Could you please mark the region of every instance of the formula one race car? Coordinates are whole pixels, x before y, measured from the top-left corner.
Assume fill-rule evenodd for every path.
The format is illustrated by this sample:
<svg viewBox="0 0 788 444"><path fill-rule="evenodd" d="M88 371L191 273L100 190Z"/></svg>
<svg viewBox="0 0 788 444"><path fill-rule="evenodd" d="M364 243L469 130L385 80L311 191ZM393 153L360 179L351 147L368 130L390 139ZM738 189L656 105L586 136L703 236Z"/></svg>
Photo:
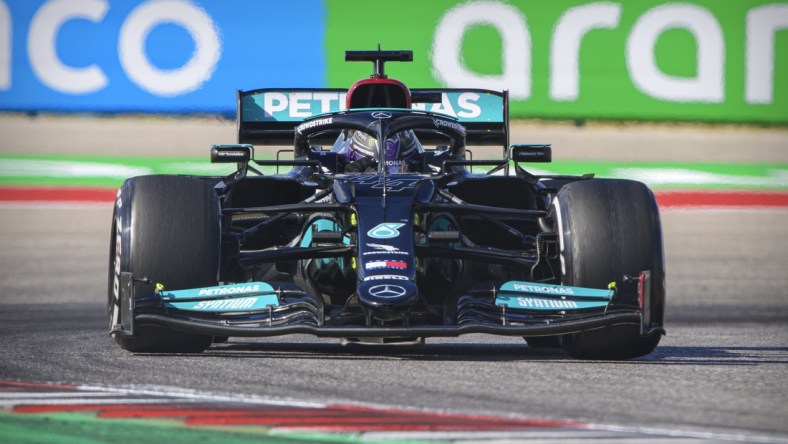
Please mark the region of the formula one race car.
<svg viewBox="0 0 788 444"><path fill-rule="evenodd" d="M108 308L110 333L122 348L134 352L199 352L228 337L263 337L297 333L336 338L356 344L423 344L425 337L453 337L469 333L521 336L533 347L562 347L571 357L591 359L626 359L651 354L662 336L665 293L661 225L654 195L642 182L585 177L532 175L522 164L551 161L550 145L509 145L508 93L476 89L411 89L384 74L385 62L412 60L412 51L347 51L345 60L374 62L373 76L356 82L350 89L263 89L238 92L238 144L212 146L211 161L237 164L237 171L226 177L159 175L129 178L120 188L115 206L110 249ZM277 160L255 160L254 146L294 143L292 157L277 155ZM465 146L502 145L502 160L471 160Z"/></svg>

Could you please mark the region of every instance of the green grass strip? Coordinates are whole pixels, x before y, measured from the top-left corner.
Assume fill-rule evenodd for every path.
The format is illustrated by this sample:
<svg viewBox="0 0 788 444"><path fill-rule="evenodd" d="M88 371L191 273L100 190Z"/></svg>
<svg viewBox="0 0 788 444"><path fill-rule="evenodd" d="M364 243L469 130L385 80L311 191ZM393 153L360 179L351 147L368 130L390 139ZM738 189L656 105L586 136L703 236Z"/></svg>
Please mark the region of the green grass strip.
<svg viewBox="0 0 788 444"><path fill-rule="evenodd" d="M58 156L21 155L0 154L0 185L13 186L83 186L116 188L128 177L150 174L185 174L221 176L231 174L235 168L235 164L211 164L208 157L171 157L155 158L63 155ZM536 174L548 174L571 175L593 173L598 177L635 179L644 182L654 189L711 189L788 190L788 164L752 163L613 162L595 161L561 161L556 163L524 165L528 170ZM276 173L275 167L261 168L266 175ZM271 158L267 153L258 153L258 159ZM280 174L288 171L290 167L281 167ZM477 168L475 172L484 171Z"/></svg>
<svg viewBox="0 0 788 444"><path fill-rule="evenodd" d="M18 414L0 410L0 442L20 444L114 444L126 442L140 442L176 444L227 444L232 443L245 444L304 444L313 443L334 444L367 443L376 441L362 440L359 435L346 434L308 433L267 434L268 430L262 427L258 428L247 427L239 428L232 427L214 428L184 426L180 421L172 420L137 419L103 419L96 417L94 413L68 413ZM397 441L377 441L392 444Z"/></svg>

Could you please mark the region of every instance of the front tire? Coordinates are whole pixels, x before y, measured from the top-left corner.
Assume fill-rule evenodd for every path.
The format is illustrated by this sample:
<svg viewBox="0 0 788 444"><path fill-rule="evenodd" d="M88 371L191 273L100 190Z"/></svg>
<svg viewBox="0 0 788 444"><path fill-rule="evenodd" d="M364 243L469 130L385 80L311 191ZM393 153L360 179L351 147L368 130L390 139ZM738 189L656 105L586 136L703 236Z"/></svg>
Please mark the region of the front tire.
<svg viewBox="0 0 788 444"><path fill-rule="evenodd" d="M561 336L542 336L540 337L526 337L524 338L528 346L532 348L544 349L551 348L561 348Z"/></svg>
<svg viewBox="0 0 788 444"><path fill-rule="evenodd" d="M605 289L611 281L621 288L624 275L636 276L642 271L651 270L651 327L662 327L665 299L663 244L658 208L653 194L644 184L635 181L612 179L593 179L566 184L558 193L551 208L556 228L560 235L562 270L562 283L566 285ZM625 324L563 336L562 347L572 357L584 359L630 359L650 354L660 342L661 334L641 336L639 324Z"/></svg>
<svg viewBox="0 0 788 444"><path fill-rule="evenodd" d="M128 180L121 187L114 210L110 251L108 305L110 328L120 323L119 278L121 272L130 272L138 279L147 277L171 290L212 286L217 285L220 257L220 206L216 194L208 182L192 177L156 175L136 177ZM126 337L118 333L113 334L115 340L125 351L148 353L191 353L202 352L212 344L212 336L189 333L158 326L135 325L133 337ZM136 283L136 295L148 295L154 292L153 285Z"/></svg>

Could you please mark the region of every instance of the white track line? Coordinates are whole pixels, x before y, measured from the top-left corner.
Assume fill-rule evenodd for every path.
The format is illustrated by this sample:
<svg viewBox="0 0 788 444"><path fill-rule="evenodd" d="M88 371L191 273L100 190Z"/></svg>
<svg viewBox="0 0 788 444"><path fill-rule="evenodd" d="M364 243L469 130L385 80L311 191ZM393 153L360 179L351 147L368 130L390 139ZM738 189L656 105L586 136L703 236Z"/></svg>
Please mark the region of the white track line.
<svg viewBox="0 0 788 444"><path fill-rule="evenodd" d="M679 440L683 442L690 440L725 442L734 442L788 444L788 437L774 437L756 434L746 430L726 432L702 431L644 427L633 427L607 424L583 423L582 428L521 430L503 431L455 432L422 432L368 432L361 434L364 440L387 439L415 440L424 439L440 440L444 439L465 441L483 440L488 444L490 439L511 443L524 439L539 439L560 441L570 439L590 439L634 440L646 439L651 443L655 439ZM327 403L306 402L291 399L271 398L253 395L221 394L167 387L138 387L125 388L94 386L77 386L78 392L100 392L140 396L141 395L169 398L165 399L158 398L155 402L171 402L178 399L196 402L202 401L272 405L312 408L325 408L332 404L340 404L381 409L405 409L430 413L441 413L472 414L465 412L453 412L414 408L405 406L390 406L355 402L343 400ZM270 434L290 433L296 430L284 427L270 430ZM126 398L116 398L137 403L146 401ZM511 416L510 419L534 419L532 418ZM473 415L488 415L474 411ZM489 414L497 419L501 416Z"/></svg>

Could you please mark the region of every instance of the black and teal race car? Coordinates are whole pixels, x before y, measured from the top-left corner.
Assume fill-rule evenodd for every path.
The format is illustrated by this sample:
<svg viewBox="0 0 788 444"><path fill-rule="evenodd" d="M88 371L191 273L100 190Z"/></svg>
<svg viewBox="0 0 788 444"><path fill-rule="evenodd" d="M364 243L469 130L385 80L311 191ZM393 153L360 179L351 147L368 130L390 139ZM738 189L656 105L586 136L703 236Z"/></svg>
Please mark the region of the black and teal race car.
<svg viewBox="0 0 788 444"><path fill-rule="evenodd" d="M346 89L263 89L238 92L238 143L211 147L211 161L235 163L237 170L227 177L156 175L130 178L119 188L113 218L109 262L108 316L111 336L124 349L134 352L199 352L226 338L308 334L361 344L423 343L426 337L454 337L469 333L520 336L532 347L561 347L572 357L594 359L627 359L651 354L664 332L665 278L660 219L653 193L641 182L580 176L548 176L529 173L527 163L552 161L549 144L509 144L508 92L473 89L412 89L384 74L385 62L413 60L411 51L347 51L346 60L374 62L374 73ZM254 146L292 144L292 156L277 155L278 160L255 160ZM472 160L467 146L502 146L501 159ZM401 135L409 140L408 158L391 157L389 141ZM355 140L373 141L362 159L353 159L347 147Z"/></svg>

